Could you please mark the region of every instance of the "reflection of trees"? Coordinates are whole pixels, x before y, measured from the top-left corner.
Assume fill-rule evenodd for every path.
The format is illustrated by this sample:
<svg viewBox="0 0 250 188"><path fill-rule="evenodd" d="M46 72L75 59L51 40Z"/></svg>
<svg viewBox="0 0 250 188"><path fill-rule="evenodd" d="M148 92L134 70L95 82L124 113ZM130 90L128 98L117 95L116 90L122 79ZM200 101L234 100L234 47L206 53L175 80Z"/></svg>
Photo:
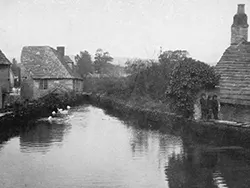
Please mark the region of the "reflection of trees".
<svg viewBox="0 0 250 188"><path fill-rule="evenodd" d="M44 152L46 153L54 143L59 143L63 141L63 137L65 133L66 128L70 126L63 124L55 124L57 123L50 124L47 122L40 121L42 122L37 122L30 130L26 131L20 133L20 146L21 152L26 152L33 151Z"/></svg>
<svg viewBox="0 0 250 188"><path fill-rule="evenodd" d="M148 136L149 136L147 131L145 131L138 129L136 129L132 131L132 137L130 143L132 151L135 156L138 155L143 154L141 153L146 153L148 150Z"/></svg>
<svg viewBox="0 0 250 188"><path fill-rule="evenodd" d="M131 135L130 142L131 148L133 155L134 158L140 158L151 155L150 156L150 157L153 161L157 163L156 165L158 165L158 169L160 169L164 168L165 163L168 158L169 155L176 155L182 152L182 141L180 137L178 137L168 134L163 134L159 131L155 131L138 127L130 127Z"/></svg>
<svg viewBox="0 0 250 188"><path fill-rule="evenodd" d="M11 138L18 135L19 133L20 128L21 126L21 122L14 119L12 118L14 117L9 117L5 119L3 118L1 119L0 124L1 125L0 128L0 144L1 144L6 141L7 141Z"/></svg>
<svg viewBox="0 0 250 188"><path fill-rule="evenodd" d="M171 156L169 159L168 165L165 170L167 180L170 188L183 187L197 187L201 188L210 187L216 187L213 182L213 171L217 164L218 157L216 152L212 152L206 151L198 147L193 148L187 148L183 156Z"/></svg>

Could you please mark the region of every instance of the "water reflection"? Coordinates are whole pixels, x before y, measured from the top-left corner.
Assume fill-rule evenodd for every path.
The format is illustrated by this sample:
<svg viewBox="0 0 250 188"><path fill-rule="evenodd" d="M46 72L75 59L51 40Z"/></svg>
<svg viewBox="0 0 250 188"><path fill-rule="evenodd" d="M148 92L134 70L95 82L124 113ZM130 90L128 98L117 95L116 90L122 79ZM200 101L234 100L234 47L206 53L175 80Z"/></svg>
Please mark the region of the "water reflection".
<svg viewBox="0 0 250 188"><path fill-rule="evenodd" d="M169 158L169 162L167 166L165 171L167 179L169 183L169 188L182 187L197 187L201 188L208 187L216 187L213 182L213 173L218 161L218 156L216 152L211 152L206 150L202 147L197 146L195 147L188 147L184 149L184 153L181 155L174 155Z"/></svg>
<svg viewBox="0 0 250 188"><path fill-rule="evenodd" d="M225 180L223 176L219 170L218 170L214 172L213 175L213 180L215 185L219 188L227 188L228 187Z"/></svg>
<svg viewBox="0 0 250 188"><path fill-rule="evenodd" d="M71 126L65 122L63 123L56 122L50 123L47 121L37 121L35 125L28 131L24 131L20 133L20 151L26 153L36 152L40 152L44 154L50 150L52 145L56 145L54 144L60 145L63 141L64 136L69 130Z"/></svg>
<svg viewBox="0 0 250 188"><path fill-rule="evenodd" d="M250 183L250 179L249 175L250 169L248 159L241 156L240 153L245 152L242 148L242 151L232 147L218 147L202 145L196 145L191 147L189 146L184 146L184 153L180 155L174 155L170 157L168 163L165 167L166 180L168 181L170 188L181 187L196 187L200 188L207 187L229 188L240 187L249 187Z"/></svg>
<svg viewBox="0 0 250 188"><path fill-rule="evenodd" d="M210 144L205 144L197 141L192 134L184 134L182 130L173 130L169 132L164 127L163 131L149 129L146 121L142 118L131 117L124 119L119 116L108 115L101 109L90 106L82 106L71 110L73 115L59 123L50 124L43 121L39 121L29 130L23 131L20 135L0 145L0 187L36 187L40 188L51 187L58 187L62 188L75 187L83 187L94 188L103 187L162 188L195 187L199 188L214 187L250 187L250 177L248 177L250 172L250 162L247 158L248 155L246 151L240 148L232 147L221 147ZM242 157L244 153L246 158Z"/></svg>

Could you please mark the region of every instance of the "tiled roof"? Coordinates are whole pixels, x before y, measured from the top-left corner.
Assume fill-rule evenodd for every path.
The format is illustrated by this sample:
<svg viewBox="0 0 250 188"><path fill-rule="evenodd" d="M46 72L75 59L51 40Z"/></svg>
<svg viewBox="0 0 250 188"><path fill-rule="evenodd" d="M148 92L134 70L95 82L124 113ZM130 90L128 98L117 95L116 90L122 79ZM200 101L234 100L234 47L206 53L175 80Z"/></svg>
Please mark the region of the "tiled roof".
<svg viewBox="0 0 250 188"><path fill-rule="evenodd" d="M64 60L67 64L69 62L74 63L72 59L67 55L64 56Z"/></svg>
<svg viewBox="0 0 250 188"><path fill-rule="evenodd" d="M28 47L23 47L21 55L21 62L26 69L34 79L72 79L76 78L77 79L81 79L80 75L76 73L76 72L73 68L73 71L64 60L64 59L60 57L60 56L56 50L48 46L26 46Z"/></svg>
<svg viewBox="0 0 250 188"><path fill-rule="evenodd" d="M8 60L1 50L0 51L0 65L11 65L10 61Z"/></svg>
<svg viewBox="0 0 250 188"><path fill-rule="evenodd" d="M232 45L227 48L220 60L217 64L215 68L217 73L221 74L220 85L219 83L220 89L220 94L221 102L235 104L250 105L250 43L246 42L245 43L241 43L237 45Z"/></svg>

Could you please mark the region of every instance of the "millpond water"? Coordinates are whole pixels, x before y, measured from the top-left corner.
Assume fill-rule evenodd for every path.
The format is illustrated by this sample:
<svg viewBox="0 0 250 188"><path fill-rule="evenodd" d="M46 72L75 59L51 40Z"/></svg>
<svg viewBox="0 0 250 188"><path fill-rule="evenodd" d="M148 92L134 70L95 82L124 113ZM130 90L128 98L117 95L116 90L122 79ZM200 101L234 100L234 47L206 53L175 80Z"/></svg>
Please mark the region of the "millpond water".
<svg viewBox="0 0 250 188"><path fill-rule="evenodd" d="M210 187L238 188L243 187L250 187L250 163L244 148L233 146L227 146L219 147L209 142L205 143L197 141L187 134L178 134L173 131L165 131L155 130L141 126L136 123L136 118L122 118L111 114L100 108L89 105L84 105L71 109L67 116L59 118L55 118L49 123L46 118L37 120L35 125L28 130L21 132L18 136L10 138L9 140L0 144L0 187L3 188L80 188L168 188L174 188L181 187L188 188L197 187L201 188Z"/></svg>

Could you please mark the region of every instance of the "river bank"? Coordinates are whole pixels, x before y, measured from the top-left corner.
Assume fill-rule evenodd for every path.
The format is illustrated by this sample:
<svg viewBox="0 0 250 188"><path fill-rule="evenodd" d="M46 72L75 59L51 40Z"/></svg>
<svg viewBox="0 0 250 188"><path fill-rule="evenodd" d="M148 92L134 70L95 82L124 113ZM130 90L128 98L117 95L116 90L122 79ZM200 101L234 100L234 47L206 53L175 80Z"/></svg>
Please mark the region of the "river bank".
<svg viewBox="0 0 250 188"><path fill-rule="evenodd" d="M168 107L165 106L165 104L158 104L151 102L152 106L141 104L145 101L138 101L138 100L135 102L127 101L117 98L113 96L109 96L97 94L92 94L88 96L90 100L93 104L99 105L102 107L107 108L111 108L129 116L130 115L135 113L139 114L143 114L146 119L150 121L155 122L162 123L168 121L171 117L172 121L174 119L180 119L184 117L168 111Z"/></svg>
<svg viewBox="0 0 250 188"><path fill-rule="evenodd" d="M86 102L84 95L76 95L68 93L69 94L57 95L51 94L42 99L26 102L28 101L20 101L14 105L8 113L2 113L2 116L0 118L0 143L6 141L11 137L16 136L20 134L20 132L24 131L32 127L35 123L37 118L47 117L51 116L52 111L55 110L56 107L65 109L67 105L71 106L71 107L80 105Z"/></svg>
<svg viewBox="0 0 250 188"><path fill-rule="evenodd" d="M187 119L180 115L174 114L176 113L167 112L160 108L158 109L143 108L140 106L136 106L129 103L124 100L104 95L96 94L90 94L89 99L92 104L97 105L103 108L110 109L124 115L129 116L136 114L141 115L146 126L162 130L167 129L179 130L193 133L199 139L207 138L211 140L211 142L215 141L218 144L238 144L243 146L249 147L250 141L250 128L248 124L240 123L229 121L216 120L206 121L198 121L191 119ZM176 121L178 123L172 123Z"/></svg>

